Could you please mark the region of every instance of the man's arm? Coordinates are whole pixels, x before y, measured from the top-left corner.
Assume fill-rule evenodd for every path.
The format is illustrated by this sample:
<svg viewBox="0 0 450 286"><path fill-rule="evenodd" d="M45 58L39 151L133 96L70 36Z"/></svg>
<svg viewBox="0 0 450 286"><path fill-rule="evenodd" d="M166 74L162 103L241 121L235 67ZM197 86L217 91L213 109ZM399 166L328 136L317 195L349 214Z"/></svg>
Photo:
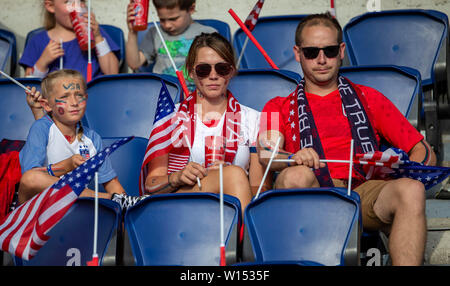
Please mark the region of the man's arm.
<svg viewBox="0 0 450 286"><path fill-rule="evenodd" d="M408 154L411 161L413 161L432 166L436 165L437 160L434 152L429 144L424 140L423 140L419 142L412 148L411 149Z"/></svg>

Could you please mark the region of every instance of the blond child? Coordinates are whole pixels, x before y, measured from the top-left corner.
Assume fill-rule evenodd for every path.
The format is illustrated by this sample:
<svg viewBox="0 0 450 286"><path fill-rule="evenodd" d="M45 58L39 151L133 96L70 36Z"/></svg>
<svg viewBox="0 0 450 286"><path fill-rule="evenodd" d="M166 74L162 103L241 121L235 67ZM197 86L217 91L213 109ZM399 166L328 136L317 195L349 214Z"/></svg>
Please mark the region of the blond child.
<svg viewBox="0 0 450 286"><path fill-rule="evenodd" d="M38 95L42 106L47 114L34 122L31 128L25 145L20 152L19 156L22 173L17 195L16 203L21 204L53 184L63 175L73 170L102 149L102 139L95 131L85 128L81 124L81 120L85 112L87 103L86 83L82 75L78 71L65 69L48 74L42 81L41 87L42 93ZM124 190L111 166L108 158L99 170L99 181L104 187L107 193L99 193L99 197L110 199L115 194L123 194ZM82 192L81 196L92 196L94 191L87 189Z"/></svg>

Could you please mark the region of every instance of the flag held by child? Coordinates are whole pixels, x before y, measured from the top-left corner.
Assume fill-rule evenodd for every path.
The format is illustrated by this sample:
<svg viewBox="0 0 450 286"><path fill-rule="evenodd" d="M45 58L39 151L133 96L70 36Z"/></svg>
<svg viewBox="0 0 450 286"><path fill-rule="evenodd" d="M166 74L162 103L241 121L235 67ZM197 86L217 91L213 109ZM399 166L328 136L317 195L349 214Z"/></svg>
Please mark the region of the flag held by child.
<svg viewBox="0 0 450 286"><path fill-rule="evenodd" d="M117 148L133 139L133 137L128 137L117 141L97 154L75 169L63 176L54 184L42 192L38 194L8 214L0 223L0 239L1 249L25 260L28 260L35 256L37 252L50 238L47 234L62 218L76 200L81 193L87 186L108 155L115 151Z"/></svg>

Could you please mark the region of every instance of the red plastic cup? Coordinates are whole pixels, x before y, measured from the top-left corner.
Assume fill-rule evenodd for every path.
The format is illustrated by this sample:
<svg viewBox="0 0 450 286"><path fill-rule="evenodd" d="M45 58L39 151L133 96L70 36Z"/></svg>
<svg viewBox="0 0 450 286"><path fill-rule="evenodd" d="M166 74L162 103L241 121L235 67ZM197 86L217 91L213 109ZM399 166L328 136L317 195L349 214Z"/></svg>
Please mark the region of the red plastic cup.
<svg viewBox="0 0 450 286"><path fill-rule="evenodd" d="M148 20L148 16L149 0L131 0L131 3L134 3L134 11L136 12L135 16L135 20L132 23L134 32L135 31L142 31L147 29Z"/></svg>
<svg viewBox="0 0 450 286"><path fill-rule="evenodd" d="M68 9L70 12L70 19L77 38L78 43L82 51L87 51L89 46L88 43L88 26L84 19L83 15L87 12L87 8L81 6L79 1L73 1L70 5ZM91 34L91 48L95 48L95 41L93 35L92 28L90 32Z"/></svg>
<svg viewBox="0 0 450 286"><path fill-rule="evenodd" d="M211 167L215 162L220 161L224 161L225 157L225 146L224 137L222 136L206 136L205 139L205 164L206 168Z"/></svg>

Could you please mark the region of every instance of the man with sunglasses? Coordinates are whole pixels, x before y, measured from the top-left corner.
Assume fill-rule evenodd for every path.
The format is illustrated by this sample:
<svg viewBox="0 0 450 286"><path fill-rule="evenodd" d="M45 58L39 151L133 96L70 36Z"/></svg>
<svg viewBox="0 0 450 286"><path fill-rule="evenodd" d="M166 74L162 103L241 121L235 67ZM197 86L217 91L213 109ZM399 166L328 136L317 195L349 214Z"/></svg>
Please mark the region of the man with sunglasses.
<svg viewBox="0 0 450 286"><path fill-rule="evenodd" d="M367 153L378 150L382 139L390 144L407 152L411 160L431 165L436 163L435 154L421 135L386 97L372 88L355 84L338 74L344 57L345 45L342 40L342 30L336 19L328 13L307 16L297 27L296 35L295 58L301 65L304 75L295 92L286 97L277 97L269 101L263 109L258 143L261 163L267 166L275 142L281 137L280 146L276 159L293 159L294 163L271 163L271 170L279 172L273 188L347 187L349 168L348 164L330 163L325 164L319 159L341 159L348 160L351 140L354 140L355 153ZM423 184L418 181L404 178L390 181L378 180L365 180L365 170L359 165L354 165L352 175L352 189L360 195L363 225L366 230L380 230L389 235L389 248L393 265L422 265L426 238L425 193Z"/></svg>

